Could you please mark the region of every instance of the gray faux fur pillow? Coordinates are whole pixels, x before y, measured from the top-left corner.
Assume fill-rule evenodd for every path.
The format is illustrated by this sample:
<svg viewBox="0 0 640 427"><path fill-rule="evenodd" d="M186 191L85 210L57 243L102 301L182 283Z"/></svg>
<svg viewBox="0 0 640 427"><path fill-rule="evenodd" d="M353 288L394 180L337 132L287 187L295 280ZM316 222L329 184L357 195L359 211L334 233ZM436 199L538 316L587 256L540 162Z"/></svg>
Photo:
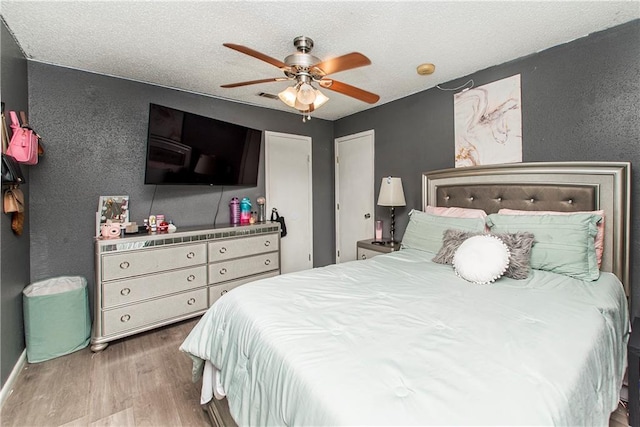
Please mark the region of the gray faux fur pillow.
<svg viewBox="0 0 640 427"><path fill-rule="evenodd" d="M436 255L431 261L442 264L452 264L455 252L464 241L471 237L484 234L479 232L473 232L455 229L446 229L443 234L443 243L440 249Z"/></svg>
<svg viewBox="0 0 640 427"><path fill-rule="evenodd" d="M531 249L535 241L534 235L529 232L518 232L516 233L507 233L501 234L497 233L493 234L501 239L506 244L510 251L510 262L504 276L519 280L527 278L530 270Z"/></svg>
<svg viewBox="0 0 640 427"><path fill-rule="evenodd" d="M534 234L527 232L512 233L493 234L504 242L510 250L510 262L504 276L519 280L527 278L530 270L530 261L531 249L534 243ZM459 246L467 239L474 236L483 234L484 233L471 232L454 229L448 229L443 234L443 245L432 261L437 263L446 264L452 264L454 255Z"/></svg>

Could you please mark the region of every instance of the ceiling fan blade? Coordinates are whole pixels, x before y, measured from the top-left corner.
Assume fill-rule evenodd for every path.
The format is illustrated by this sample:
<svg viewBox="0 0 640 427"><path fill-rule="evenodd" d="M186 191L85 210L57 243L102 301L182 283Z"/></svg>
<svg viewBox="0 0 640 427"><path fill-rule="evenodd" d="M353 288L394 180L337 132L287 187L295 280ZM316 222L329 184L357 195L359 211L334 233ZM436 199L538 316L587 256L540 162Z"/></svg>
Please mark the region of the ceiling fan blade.
<svg viewBox="0 0 640 427"><path fill-rule="evenodd" d="M249 85L262 83L273 82L290 80L287 78L267 78L269 79L264 79L249 81L235 83L229 84L221 85L222 88L232 88Z"/></svg>
<svg viewBox="0 0 640 427"><path fill-rule="evenodd" d="M327 75L371 64L371 60L362 54L357 52L353 52L342 56L326 60L312 66L313 71L319 70L319 74L323 75Z"/></svg>
<svg viewBox="0 0 640 427"><path fill-rule="evenodd" d="M319 84L324 88L341 93L348 96L355 98L367 103L374 104L380 99L379 95L375 94L353 86L335 80L329 79L324 79L319 81Z"/></svg>
<svg viewBox="0 0 640 427"><path fill-rule="evenodd" d="M290 67L281 61L261 53L257 51L242 45L235 44L229 43L223 43L223 46L230 48L253 57L261 60L275 66L280 69L284 71L291 71Z"/></svg>

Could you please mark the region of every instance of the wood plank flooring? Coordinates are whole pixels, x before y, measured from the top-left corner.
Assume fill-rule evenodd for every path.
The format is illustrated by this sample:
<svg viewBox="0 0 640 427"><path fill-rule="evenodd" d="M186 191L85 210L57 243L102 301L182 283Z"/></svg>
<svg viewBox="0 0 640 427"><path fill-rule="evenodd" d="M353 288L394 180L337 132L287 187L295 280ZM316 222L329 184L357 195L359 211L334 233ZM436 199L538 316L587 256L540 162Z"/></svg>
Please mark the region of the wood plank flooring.
<svg viewBox="0 0 640 427"><path fill-rule="evenodd" d="M13 392L7 399L0 413L0 423L3 427L20 426L210 426L207 415L199 405L200 383L191 383L191 359L177 349L198 319L194 319L113 342L101 353L93 353L87 348L75 353L37 364L27 364L17 379ZM620 427L629 426L626 410L620 406L611 416L609 427Z"/></svg>
<svg viewBox="0 0 640 427"><path fill-rule="evenodd" d="M177 349L198 319L194 319L113 342L101 353L92 353L89 348L39 364L27 364L17 379L13 392L7 399L0 414L1 426L210 426L207 415L199 405L200 383L191 383L191 359Z"/></svg>

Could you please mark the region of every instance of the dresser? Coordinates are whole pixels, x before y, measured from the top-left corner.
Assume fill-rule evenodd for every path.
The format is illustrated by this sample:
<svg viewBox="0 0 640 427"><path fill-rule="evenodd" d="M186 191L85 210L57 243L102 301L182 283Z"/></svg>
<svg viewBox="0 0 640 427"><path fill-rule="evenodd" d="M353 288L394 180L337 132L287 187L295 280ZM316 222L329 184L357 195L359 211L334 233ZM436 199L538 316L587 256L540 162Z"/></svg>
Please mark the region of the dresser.
<svg viewBox="0 0 640 427"><path fill-rule="evenodd" d="M200 315L220 297L234 288L248 282L280 274L280 230L278 222L242 226L229 226L212 229L192 228L169 234L147 234L108 240L96 240L95 257L96 285L91 350L102 351L111 341L158 327Z"/></svg>

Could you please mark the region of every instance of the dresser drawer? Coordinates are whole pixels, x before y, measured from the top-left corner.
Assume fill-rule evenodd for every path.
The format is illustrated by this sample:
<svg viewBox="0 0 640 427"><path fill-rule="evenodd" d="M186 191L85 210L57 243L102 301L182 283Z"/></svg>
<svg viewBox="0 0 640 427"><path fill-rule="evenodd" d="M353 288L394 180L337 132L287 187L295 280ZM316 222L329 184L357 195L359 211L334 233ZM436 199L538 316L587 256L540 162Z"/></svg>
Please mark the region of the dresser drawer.
<svg viewBox="0 0 640 427"><path fill-rule="evenodd" d="M357 248L357 260L364 260L369 259L375 256L383 254L383 252L376 251L364 248Z"/></svg>
<svg viewBox="0 0 640 427"><path fill-rule="evenodd" d="M103 335L110 335L133 329L139 328L153 323L196 312L206 310L207 306L207 288L196 290L136 304L104 311L103 314Z"/></svg>
<svg viewBox="0 0 640 427"><path fill-rule="evenodd" d="M192 266L206 263L206 243L201 244L177 246L116 254L111 255L107 254L102 256L102 279L104 281L123 278Z"/></svg>
<svg viewBox="0 0 640 427"><path fill-rule="evenodd" d="M207 285L207 269L205 265L200 266L128 279L109 282L103 285L103 291L102 302L103 308L107 308L153 298L205 286Z"/></svg>
<svg viewBox="0 0 640 427"><path fill-rule="evenodd" d="M279 271L276 270L263 274L248 277L223 283L223 284L212 286L209 287L209 306L213 305L221 296L225 294L229 291L241 285L258 280L279 275Z"/></svg>
<svg viewBox="0 0 640 427"><path fill-rule="evenodd" d="M279 256L278 252L225 261L209 265L209 284L214 284L236 279L245 276L252 275L279 269Z"/></svg>
<svg viewBox="0 0 640 427"><path fill-rule="evenodd" d="M240 257L276 251L279 249L279 235L276 233L262 235L225 240L215 241L209 243L209 262L215 262Z"/></svg>

